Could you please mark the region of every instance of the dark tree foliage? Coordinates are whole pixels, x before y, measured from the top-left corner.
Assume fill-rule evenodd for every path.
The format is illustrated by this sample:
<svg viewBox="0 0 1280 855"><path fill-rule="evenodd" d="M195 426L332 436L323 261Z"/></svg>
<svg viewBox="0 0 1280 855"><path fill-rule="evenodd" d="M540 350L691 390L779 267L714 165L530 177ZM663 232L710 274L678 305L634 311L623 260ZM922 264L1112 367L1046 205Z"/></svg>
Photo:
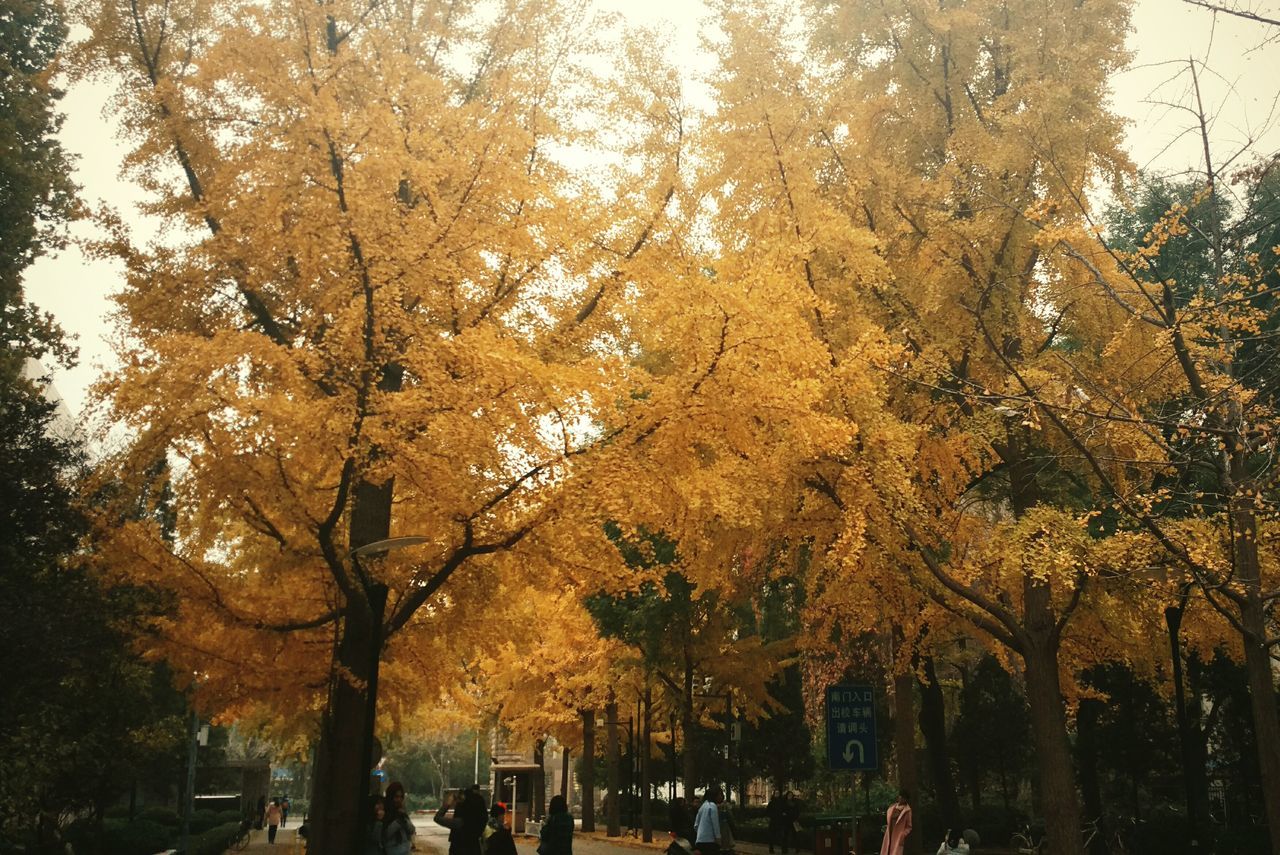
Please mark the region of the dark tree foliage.
<svg viewBox="0 0 1280 855"><path fill-rule="evenodd" d="M1091 667L1082 676L1084 685L1102 694L1105 698L1082 700L1078 726L1077 753L1090 750L1092 757L1079 757L1080 769L1097 768L1100 800L1092 812L1096 816L1103 812L1145 818L1156 803L1178 803L1178 739L1171 705L1146 682L1121 663ZM1091 731L1085 739L1086 724Z"/></svg>
<svg viewBox="0 0 1280 855"><path fill-rule="evenodd" d="M0 382L0 525L0 684L5 698L0 713L0 838L33 844L37 851L60 851L59 838L71 816L88 813L92 820L137 782L179 781L186 708L163 670L141 660L130 650L132 623L161 605L142 590L104 587L83 564L80 539L86 529L72 490L82 455L76 441L60 436L54 425L54 406L24 381Z"/></svg>
<svg viewBox="0 0 1280 855"><path fill-rule="evenodd" d="M74 191L65 154L55 137L62 120L55 107L62 94L49 84L49 67L67 32L56 4L41 0L0 0L0 349L0 375L13 377L27 357L39 359L51 353L64 361L71 356L50 317L35 310L24 298L21 279L25 269L42 253L62 244L62 228L75 209Z"/></svg>
<svg viewBox="0 0 1280 855"><path fill-rule="evenodd" d="M984 789L994 786L1006 811L1014 807L1020 783L1030 768L1031 753L1029 712L1023 694L993 656L986 655L972 672L965 677L960 696L957 718L952 731L952 747L961 772L961 781L968 786L974 812L980 811Z"/></svg>
<svg viewBox="0 0 1280 855"><path fill-rule="evenodd" d="M22 289L22 274L39 255L62 244L62 230L74 211L74 191L66 158L54 137L61 121L55 107L61 94L49 84L50 67L67 33L56 4L35 0L0 0L0 474L0 729L0 845L19 844L31 851L62 851L61 837L73 815L87 826L79 851L98 851L103 809L138 783L175 785L180 777L186 708L162 669L140 660L131 650L133 622L163 606L146 591L103 586L87 567L86 522L77 507L76 480L84 465L82 449L36 382L23 375L26 362L51 357L68 364L73 356L54 323L28 303Z"/></svg>
<svg viewBox="0 0 1280 855"><path fill-rule="evenodd" d="M806 720L800 664L791 664L770 684L769 692L777 706L769 717L744 725L742 743L743 765L748 777L761 776L770 779L775 787L784 788L810 778L815 770L811 732ZM800 618L804 603L804 586L791 575L779 575L765 584L755 608L742 616L744 622L753 621L751 630L768 642L794 638L800 630Z"/></svg>

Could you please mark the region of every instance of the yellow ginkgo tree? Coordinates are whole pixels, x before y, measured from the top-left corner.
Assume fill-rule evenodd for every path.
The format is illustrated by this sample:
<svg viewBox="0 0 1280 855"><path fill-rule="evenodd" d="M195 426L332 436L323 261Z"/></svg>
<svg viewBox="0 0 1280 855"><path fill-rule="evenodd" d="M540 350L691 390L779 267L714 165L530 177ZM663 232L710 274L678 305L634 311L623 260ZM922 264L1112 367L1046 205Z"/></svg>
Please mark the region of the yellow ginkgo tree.
<svg viewBox="0 0 1280 855"><path fill-rule="evenodd" d="M266 696L280 709L314 702L317 686L328 686L321 731L312 848L325 854L354 848L359 797L367 785L379 663L391 639L451 612L441 588L463 568L482 573L487 561L518 547L590 564L595 526L571 528L558 513L576 462L601 440L598 411L630 399L627 365L608 338L625 280L646 265L676 172L659 170L632 184L624 205L606 198L589 176L571 174L557 156L573 145L595 145L580 113L599 90L572 52L584 49L582 9L544 3L301 2L111 2L78 4L74 12L89 34L71 61L81 74L108 74L118 87L115 105L132 152L127 173L151 193L150 211L170 223L165 241L141 246L110 216L100 250L123 260L128 280L118 297L122 368L99 386L109 418L128 428L128 442L104 460L98 477L123 498L152 495L158 476L172 485L172 528L102 510L103 560L125 573L176 592L175 614L154 629L179 672L193 675L210 703ZM654 126L651 162L679 161L679 135L666 134L667 112L627 116L639 139ZM617 111L663 94L639 85L618 87ZM379 544L392 536L413 536L412 547L391 552Z"/></svg>

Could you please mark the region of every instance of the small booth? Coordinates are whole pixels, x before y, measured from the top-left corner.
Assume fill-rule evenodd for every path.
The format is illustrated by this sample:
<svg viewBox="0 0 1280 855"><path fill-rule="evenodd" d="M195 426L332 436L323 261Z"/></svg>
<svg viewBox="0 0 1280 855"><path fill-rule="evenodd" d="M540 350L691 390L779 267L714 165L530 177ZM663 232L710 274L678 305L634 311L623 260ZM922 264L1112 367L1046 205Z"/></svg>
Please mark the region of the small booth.
<svg viewBox="0 0 1280 855"><path fill-rule="evenodd" d="M496 763L491 765L493 802L501 802L507 806L507 822L514 834L524 834L526 822L532 815L534 789L538 782L538 775L544 770L536 764L522 763Z"/></svg>

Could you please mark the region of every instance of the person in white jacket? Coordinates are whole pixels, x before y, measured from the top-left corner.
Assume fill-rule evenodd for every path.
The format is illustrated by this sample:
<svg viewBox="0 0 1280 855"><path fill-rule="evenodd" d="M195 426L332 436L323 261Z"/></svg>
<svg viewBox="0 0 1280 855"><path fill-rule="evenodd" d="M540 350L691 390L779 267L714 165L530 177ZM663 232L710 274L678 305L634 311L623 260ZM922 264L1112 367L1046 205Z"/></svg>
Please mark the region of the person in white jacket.
<svg viewBox="0 0 1280 855"><path fill-rule="evenodd" d="M964 836L958 833L953 834L949 828L945 836L938 849L936 855L969 855L970 851L969 845Z"/></svg>

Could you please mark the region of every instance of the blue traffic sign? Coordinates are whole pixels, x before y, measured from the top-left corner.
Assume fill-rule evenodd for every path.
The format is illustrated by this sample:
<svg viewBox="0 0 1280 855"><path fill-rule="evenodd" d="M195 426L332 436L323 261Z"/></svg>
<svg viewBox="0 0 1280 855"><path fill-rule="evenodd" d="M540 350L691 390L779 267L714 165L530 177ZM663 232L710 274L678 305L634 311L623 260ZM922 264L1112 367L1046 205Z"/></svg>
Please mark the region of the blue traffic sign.
<svg viewBox="0 0 1280 855"><path fill-rule="evenodd" d="M861 685L834 685L826 690L826 727L828 762L830 770L871 771L878 767L874 695L872 687Z"/></svg>

